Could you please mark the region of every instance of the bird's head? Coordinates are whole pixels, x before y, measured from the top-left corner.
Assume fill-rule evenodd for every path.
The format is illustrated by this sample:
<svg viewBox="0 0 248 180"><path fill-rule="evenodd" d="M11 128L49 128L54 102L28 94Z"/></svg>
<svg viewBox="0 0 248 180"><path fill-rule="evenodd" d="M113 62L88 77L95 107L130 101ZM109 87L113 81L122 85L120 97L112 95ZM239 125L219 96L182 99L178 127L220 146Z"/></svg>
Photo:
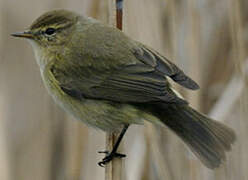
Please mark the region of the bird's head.
<svg viewBox="0 0 248 180"><path fill-rule="evenodd" d="M79 15L73 12L65 10L53 10L42 15L37 19L33 22L29 28L23 32L21 32L10 34L15 37L19 37L27 39L33 44L40 46L38 47L52 48L56 48L56 46L62 47L60 46L67 42L71 35L74 28L74 26L77 22L79 17L81 17Z"/></svg>

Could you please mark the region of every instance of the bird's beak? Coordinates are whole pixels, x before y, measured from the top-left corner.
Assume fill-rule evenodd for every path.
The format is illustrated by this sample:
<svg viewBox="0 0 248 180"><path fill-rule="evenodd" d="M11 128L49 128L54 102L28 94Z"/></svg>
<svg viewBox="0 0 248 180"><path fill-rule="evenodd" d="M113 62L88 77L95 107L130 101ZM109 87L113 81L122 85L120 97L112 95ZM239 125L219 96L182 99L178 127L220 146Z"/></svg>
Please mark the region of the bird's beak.
<svg viewBox="0 0 248 180"><path fill-rule="evenodd" d="M11 36L25 38L29 39L33 39L34 38L33 34L29 31L26 31L22 32L12 33Z"/></svg>

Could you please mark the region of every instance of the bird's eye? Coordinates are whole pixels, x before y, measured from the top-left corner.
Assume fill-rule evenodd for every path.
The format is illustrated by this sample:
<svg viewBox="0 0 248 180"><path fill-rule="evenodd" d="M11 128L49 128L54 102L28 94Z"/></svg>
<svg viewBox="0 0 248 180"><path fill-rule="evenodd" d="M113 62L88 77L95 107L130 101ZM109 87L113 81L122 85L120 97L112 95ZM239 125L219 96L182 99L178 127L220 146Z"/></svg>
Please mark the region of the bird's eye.
<svg viewBox="0 0 248 180"><path fill-rule="evenodd" d="M47 28L45 32L45 34L50 35L54 34L55 33L55 29L53 28Z"/></svg>

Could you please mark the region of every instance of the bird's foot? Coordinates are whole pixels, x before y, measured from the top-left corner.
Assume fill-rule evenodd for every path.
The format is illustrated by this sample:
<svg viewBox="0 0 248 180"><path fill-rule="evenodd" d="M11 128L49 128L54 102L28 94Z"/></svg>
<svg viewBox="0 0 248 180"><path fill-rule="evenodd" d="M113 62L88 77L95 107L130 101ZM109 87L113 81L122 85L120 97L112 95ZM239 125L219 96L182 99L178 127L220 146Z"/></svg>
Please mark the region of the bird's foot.
<svg viewBox="0 0 248 180"><path fill-rule="evenodd" d="M106 154L106 157L102 159L103 160L99 162L98 165L102 167L111 161L115 158L123 158L127 156L124 154L113 152L109 153L109 151L100 151L97 153L102 153Z"/></svg>

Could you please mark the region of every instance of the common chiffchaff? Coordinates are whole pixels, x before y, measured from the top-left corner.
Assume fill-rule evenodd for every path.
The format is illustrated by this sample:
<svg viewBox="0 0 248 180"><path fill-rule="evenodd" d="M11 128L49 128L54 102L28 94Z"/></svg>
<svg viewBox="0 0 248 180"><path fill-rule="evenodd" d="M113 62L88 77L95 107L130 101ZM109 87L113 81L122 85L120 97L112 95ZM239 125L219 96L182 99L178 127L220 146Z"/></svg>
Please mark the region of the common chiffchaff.
<svg viewBox="0 0 248 180"><path fill-rule="evenodd" d="M235 139L235 134L233 130L224 125L209 118L191 108L186 101L173 89L168 81L169 78L189 89L193 90L198 89L198 85L191 79L182 72L178 67L154 50L138 42L133 40L117 29L104 24L92 18L87 17L65 10L56 10L46 13L39 17L30 27L27 31L12 34L13 36L25 38L30 42L34 50L37 62L40 67L41 75L44 83L49 93L58 104L65 110L88 125L106 131L117 131L122 129L123 136L129 124L142 124L144 119L152 123L167 126L182 139L208 168L217 168L225 157L225 151L230 150L231 146ZM99 164L103 165L111 160L115 157L123 157L125 156L116 152L118 144L115 149L104 158Z"/></svg>

